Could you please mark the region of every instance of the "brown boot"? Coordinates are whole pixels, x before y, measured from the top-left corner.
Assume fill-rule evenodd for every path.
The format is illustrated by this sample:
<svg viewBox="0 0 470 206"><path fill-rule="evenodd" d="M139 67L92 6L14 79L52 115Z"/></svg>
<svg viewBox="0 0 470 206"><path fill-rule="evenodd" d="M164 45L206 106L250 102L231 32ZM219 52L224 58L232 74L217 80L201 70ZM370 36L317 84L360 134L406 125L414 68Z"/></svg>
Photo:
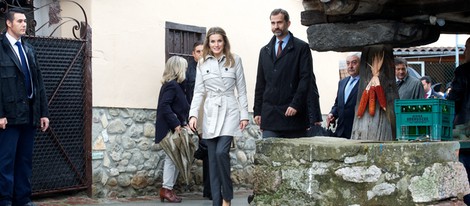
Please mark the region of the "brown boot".
<svg viewBox="0 0 470 206"><path fill-rule="evenodd" d="M182 201L182 198L176 195L174 191L175 190L171 190L171 192L176 198L177 199L180 201Z"/></svg>
<svg viewBox="0 0 470 206"><path fill-rule="evenodd" d="M161 202L164 202L166 200L169 202L176 203L180 203L182 200L175 195L173 191L165 188L161 188L160 191L160 196Z"/></svg>

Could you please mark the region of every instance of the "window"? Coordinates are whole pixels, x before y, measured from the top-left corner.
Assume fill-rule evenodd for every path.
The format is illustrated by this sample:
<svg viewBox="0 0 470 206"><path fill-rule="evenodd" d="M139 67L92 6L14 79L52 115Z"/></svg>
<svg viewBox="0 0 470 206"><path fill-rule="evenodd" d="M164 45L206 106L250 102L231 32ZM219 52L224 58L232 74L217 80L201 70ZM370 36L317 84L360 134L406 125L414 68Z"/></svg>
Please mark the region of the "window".
<svg viewBox="0 0 470 206"><path fill-rule="evenodd" d="M192 58L192 54L193 44L198 41L204 41L206 31L206 27L200 27L188 25L179 24L170 22L166 22L166 33L165 60L175 55L183 57L188 60Z"/></svg>

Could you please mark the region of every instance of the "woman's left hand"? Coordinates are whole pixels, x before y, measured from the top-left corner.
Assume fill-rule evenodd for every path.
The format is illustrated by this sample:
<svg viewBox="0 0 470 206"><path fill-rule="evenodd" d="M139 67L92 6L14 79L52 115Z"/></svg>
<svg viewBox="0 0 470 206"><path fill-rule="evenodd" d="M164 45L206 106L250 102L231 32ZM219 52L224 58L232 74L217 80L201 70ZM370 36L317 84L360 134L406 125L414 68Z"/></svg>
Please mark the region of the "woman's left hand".
<svg viewBox="0 0 470 206"><path fill-rule="evenodd" d="M179 124L178 126L174 128L175 132L179 134L180 133L181 133L182 128Z"/></svg>
<svg viewBox="0 0 470 206"><path fill-rule="evenodd" d="M241 120L239 126L241 130L244 130L246 126L247 126L249 121L247 120Z"/></svg>

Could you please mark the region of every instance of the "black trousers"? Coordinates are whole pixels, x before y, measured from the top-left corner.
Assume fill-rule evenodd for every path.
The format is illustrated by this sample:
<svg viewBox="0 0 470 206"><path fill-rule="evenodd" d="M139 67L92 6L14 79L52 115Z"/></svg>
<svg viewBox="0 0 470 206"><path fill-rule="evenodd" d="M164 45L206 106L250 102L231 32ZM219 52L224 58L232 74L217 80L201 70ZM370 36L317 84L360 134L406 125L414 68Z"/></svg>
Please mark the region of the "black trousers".
<svg viewBox="0 0 470 206"><path fill-rule="evenodd" d="M206 198L212 199L211 191L210 178L209 161L209 159L207 155L203 160L203 197L208 197Z"/></svg>
<svg viewBox="0 0 470 206"><path fill-rule="evenodd" d="M231 178L230 161L230 157L229 153L231 144L233 140L233 136L221 136L211 139L207 139L208 156L209 160L210 180L211 190L213 201L213 206L218 206L222 205L222 198L227 201L231 201L233 198L233 187Z"/></svg>

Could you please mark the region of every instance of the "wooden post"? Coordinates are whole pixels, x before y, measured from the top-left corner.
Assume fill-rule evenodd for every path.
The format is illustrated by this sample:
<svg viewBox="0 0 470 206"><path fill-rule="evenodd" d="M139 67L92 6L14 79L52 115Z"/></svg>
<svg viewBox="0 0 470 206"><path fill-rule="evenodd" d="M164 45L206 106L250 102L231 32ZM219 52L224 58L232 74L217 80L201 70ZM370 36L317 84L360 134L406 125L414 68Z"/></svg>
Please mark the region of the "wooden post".
<svg viewBox="0 0 470 206"><path fill-rule="evenodd" d="M359 73L360 77L356 108L356 114L352 131L351 139L362 140L389 141L395 140L396 135L395 126L394 100L399 98L395 82L395 71L393 49L391 45L376 45L372 46L367 46L362 49L360 71ZM372 72L369 65L372 61L375 55L385 55L379 76L380 83L384 90L387 102L386 111L382 111L376 99L376 107L374 116L370 116L368 112L368 108L367 106L366 111L361 118L357 118L357 110L362 94L372 77Z"/></svg>

